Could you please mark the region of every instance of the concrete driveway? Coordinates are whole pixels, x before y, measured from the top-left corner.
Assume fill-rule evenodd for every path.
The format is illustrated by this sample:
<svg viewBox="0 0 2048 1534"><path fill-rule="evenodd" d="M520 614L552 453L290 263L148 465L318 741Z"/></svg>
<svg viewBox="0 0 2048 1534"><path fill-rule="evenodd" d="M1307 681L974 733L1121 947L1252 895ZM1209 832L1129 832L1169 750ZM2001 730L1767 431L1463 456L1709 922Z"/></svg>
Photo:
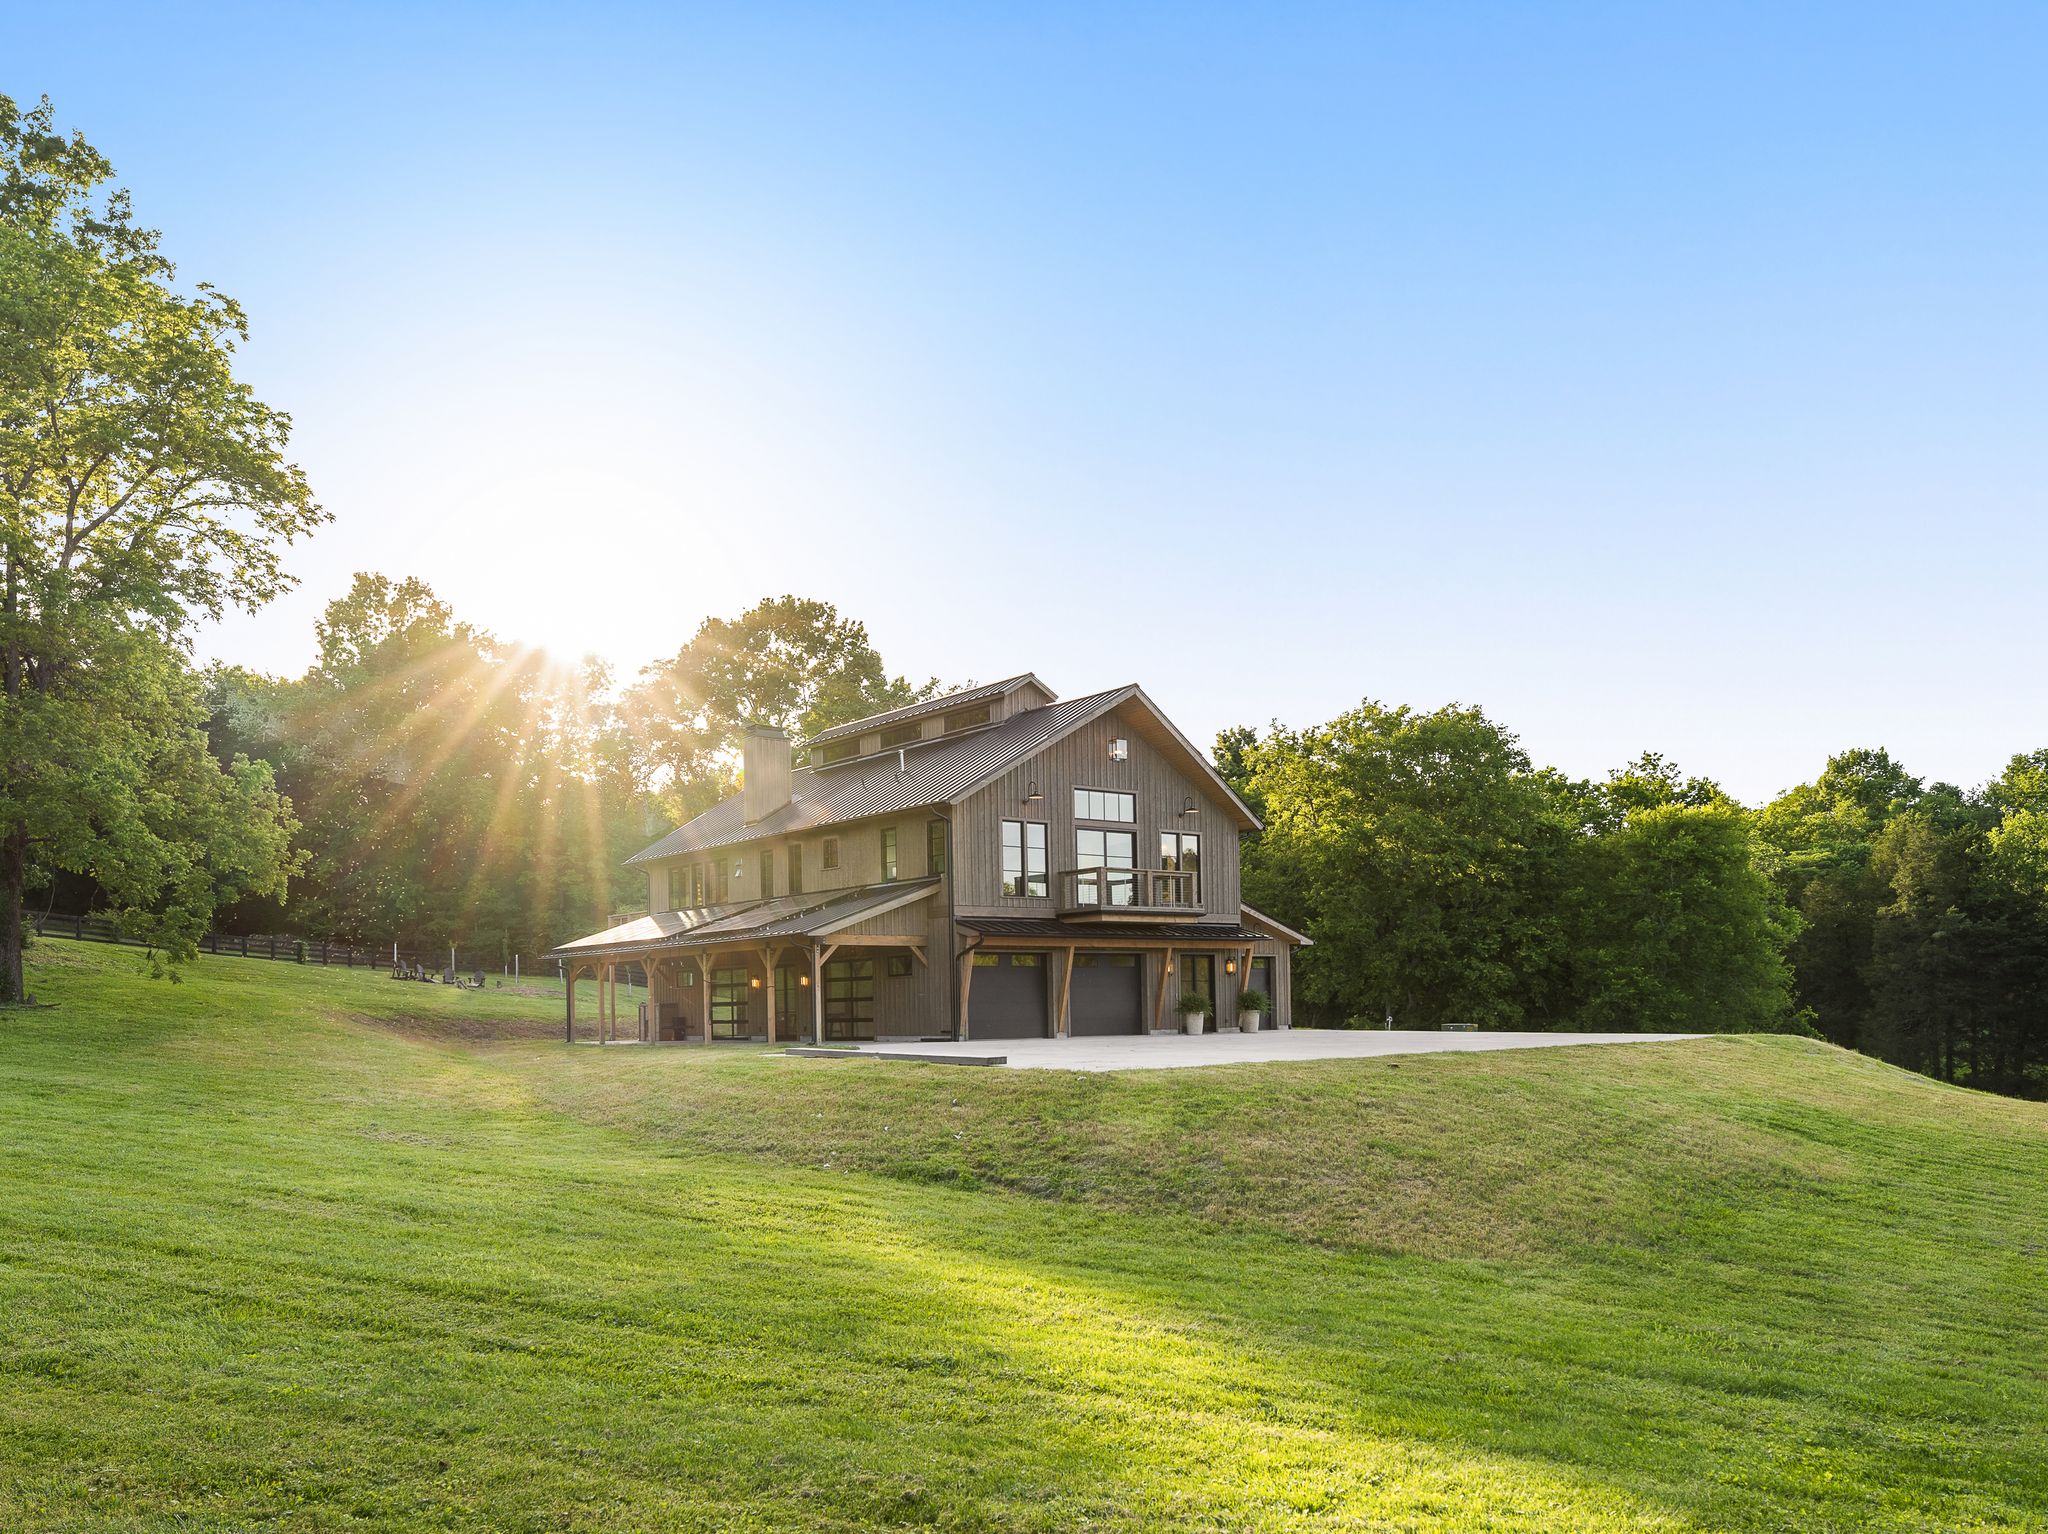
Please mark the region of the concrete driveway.
<svg viewBox="0 0 2048 1534"><path fill-rule="evenodd" d="M1706 1037L1698 1034L1504 1032L1451 1032L1297 1029L1246 1034L1161 1035L951 1042L865 1044L828 1050L794 1049L791 1054L851 1055L969 1065L1003 1065L1010 1068L1091 1071L1177 1068L1258 1062L1316 1060L1587 1045L1659 1042Z"/></svg>

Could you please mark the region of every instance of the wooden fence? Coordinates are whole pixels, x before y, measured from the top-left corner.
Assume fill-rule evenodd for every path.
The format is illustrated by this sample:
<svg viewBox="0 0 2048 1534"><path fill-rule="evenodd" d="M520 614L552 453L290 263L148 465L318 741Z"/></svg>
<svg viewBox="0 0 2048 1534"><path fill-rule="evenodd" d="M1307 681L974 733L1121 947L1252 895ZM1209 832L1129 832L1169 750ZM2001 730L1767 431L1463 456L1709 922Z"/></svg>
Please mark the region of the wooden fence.
<svg viewBox="0 0 2048 1534"><path fill-rule="evenodd" d="M392 949L369 950L339 943L275 934L207 934L199 940L200 952L310 964L373 968L392 964ZM37 935L147 947L143 940L123 933L111 918L100 915L40 915L31 921ZM397 955L399 962L437 968L446 966L446 950L436 955L425 955L400 947Z"/></svg>

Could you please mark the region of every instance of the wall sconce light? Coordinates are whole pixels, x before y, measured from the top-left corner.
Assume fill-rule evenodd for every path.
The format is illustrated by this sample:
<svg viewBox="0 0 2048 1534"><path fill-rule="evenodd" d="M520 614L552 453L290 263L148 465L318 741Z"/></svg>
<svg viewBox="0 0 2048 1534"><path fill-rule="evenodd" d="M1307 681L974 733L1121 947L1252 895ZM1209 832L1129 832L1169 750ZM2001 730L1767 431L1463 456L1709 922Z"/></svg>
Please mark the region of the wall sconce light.
<svg viewBox="0 0 2048 1534"><path fill-rule="evenodd" d="M1170 978L1175 972L1175 967L1172 961L1168 960L1164 967L1164 974Z"/></svg>
<svg viewBox="0 0 2048 1534"><path fill-rule="evenodd" d="M744 859L735 859L733 867L733 878L739 879L744 877L746 870Z"/></svg>
<svg viewBox="0 0 2048 1534"><path fill-rule="evenodd" d="M1238 969L1238 964L1236 959L1227 959L1225 967L1226 974L1235 975Z"/></svg>
<svg viewBox="0 0 2048 1534"><path fill-rule="evenodd" d="M807 974L800 974L798 983L801 988L808 988L811 983L811 977Z"/></svg>
<svg viewBox="0 0 2048 1534"><path fill-rule="evenodd" d="M1025 802L1030 803L1036 803L1041 801L1043 797L1037 782L1034 780L1030 782Z"/></svg>
<svg viewBox="0 0 2048 1534"><path fill-rule="evenodd" d="M762 979L758 976L754 976L750 978L750 984L751 988L758 990L762 988Z"/></svg>
<svg viewBox="0 0 2048 1534"><path fill-rule="evenodd" d="M1120 737L1112 739L1109 744L1109 757L1112 762L1124 762L1128 760L1129 752L1128 739Z"/></svg>
<svg viewBox="0 0 2048 1534"><path fill-rule="evenodd" d="M1193 816L1199 814L1199 808L1195 800L1190 796L1185 799L1184 805L1180 812L1184 816Z"/></svg>

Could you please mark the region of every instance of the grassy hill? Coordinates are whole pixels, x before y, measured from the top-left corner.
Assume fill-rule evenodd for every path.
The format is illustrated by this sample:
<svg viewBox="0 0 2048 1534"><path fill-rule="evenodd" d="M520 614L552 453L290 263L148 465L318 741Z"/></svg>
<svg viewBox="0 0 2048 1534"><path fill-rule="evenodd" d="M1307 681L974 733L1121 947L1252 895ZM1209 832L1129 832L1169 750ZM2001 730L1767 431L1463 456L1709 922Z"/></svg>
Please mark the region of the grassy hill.
<svg viewBox="0 0 2048 1534"><path fill-rule="evenodd" d="M395 984L377 976L208 957L180 987L140 979L132 952L50 942L36 950L34 988L52 1008L0 1017L0 1518L6 1529L949 1529L1962 1530L2048 1527L2048 1110L1952 1090L1807 1041L1772 1039L1091 1076L787 1059L759 1050L568 1050L548 1040L558 1001Z"/></svg>

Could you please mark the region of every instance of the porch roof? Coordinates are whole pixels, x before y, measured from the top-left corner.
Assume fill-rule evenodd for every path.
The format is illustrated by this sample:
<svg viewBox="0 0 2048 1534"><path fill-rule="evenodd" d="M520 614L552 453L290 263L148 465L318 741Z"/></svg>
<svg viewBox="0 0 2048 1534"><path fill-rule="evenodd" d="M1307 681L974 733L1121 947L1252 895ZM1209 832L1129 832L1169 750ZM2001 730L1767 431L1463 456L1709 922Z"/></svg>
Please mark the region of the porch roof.
<svg viewBox="0 0 2048 1534"><path fill-rule="evenodd" d="M1272 934L1231 923L1190 923L1186 922L1081 924L1052 918L1020 917L960 917L957 924L970 931L992 938L1040 939L1056 943L1070 942L1093 947L1130 945L1196 947L1213 944L1238 944L1271 940Z"/></svg>
<svg viewBox="0 0 2048 1534"><path fill-rule="evenodd" d="M574 957L717 946L745 946L764 941L826 936L847 926L926 899L941 882L934 878L878 884L816 894L789 896L682 911L653 913L553 948L548 956Z"/></svg>

